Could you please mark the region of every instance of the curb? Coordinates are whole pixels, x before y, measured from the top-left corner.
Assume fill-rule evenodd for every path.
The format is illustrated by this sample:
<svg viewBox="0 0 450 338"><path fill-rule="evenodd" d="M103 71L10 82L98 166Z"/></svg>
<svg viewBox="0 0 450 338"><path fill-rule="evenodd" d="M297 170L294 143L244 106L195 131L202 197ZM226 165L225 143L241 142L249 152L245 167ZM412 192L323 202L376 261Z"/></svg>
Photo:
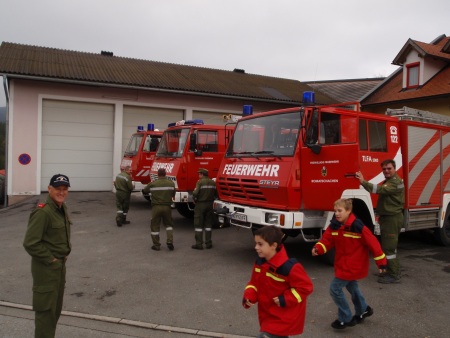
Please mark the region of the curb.
<svg viewBox="0 0 450 338"><path fill-rule="evenodd" d="M191 335L198 336L220 338L251 338L253 337L237 335L206 331L170 326L151 323L137 321L120 318L96 315L67 311L62 311L61 315L63 316L79 318L123 325L132 326L147 329L157 330L170 332L183 333ZM0 306L19 309L30 311L33 311L31 306L27 305L13 303L2 301L0 301Z"/></svg>

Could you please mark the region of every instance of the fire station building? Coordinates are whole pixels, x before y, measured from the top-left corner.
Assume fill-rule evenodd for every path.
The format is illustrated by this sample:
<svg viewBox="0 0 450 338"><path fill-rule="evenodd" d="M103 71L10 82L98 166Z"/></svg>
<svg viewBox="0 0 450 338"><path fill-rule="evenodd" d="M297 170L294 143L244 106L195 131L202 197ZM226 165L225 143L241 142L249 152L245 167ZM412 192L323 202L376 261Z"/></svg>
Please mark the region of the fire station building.
<svg viewBox="0 0 450 338"><path fill-rule="evenodd" d="M97 54L40 47L3 42L0 48L0 73L7 99L7 165L6 169L8 205L16 203L30 196L46 191L50 177L56 173L64 173L70 177L72 191L112 191L112 180L118 172L122 156L131 135L139 125L154 124L156 129L164 130L170 122L189 119L203 119L205 124L223 124L223 114L241 114L244 105L252 105L254 113L262 111L300 106L303 91L312 91L311 87L298 81L250 74L238 69L227 71L119 57L110 52L102 52ZM316 103L327 104L337 102L324 94L316 93Z"/></svg>

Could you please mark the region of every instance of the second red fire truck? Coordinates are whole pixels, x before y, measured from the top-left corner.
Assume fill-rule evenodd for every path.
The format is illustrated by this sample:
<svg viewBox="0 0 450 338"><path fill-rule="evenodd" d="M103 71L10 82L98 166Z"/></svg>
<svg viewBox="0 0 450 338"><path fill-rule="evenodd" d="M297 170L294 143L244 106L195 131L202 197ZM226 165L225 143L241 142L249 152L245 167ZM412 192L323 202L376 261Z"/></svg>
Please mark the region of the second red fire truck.
<svg viewBox="0 0 450 338"><path fill-rule="evenodd" d="M138 126L137 131L131 137L121 162L120 168L122 171L124 167L129 166L131 167L131 172L132 180L141 183L145 185L150 182L150 170L163 132L155 130L154 125L155 124L149 123L146 131L143 126Z"/></svg>
<svg viewBox="0 0 450 338"><path fill-rule="evenodd" d="M194 203L192 193L199 178L198 173L199 168L204 168L208 170L210 178L215 178L218 172L221 161L226 150L234 129L234 125L205 125L202 120L191 120L181 121L171 124L164 132L161 141L150 171L153 180L157 178L157 173L159 168L166 168L166 177L174 181L176 187L175 206L180 214L189 218L193 217Z"/></svg>
<svg viewBox="0 0 450 338"><path fill-rule="evenodd" d="M431 229L441 244L450 245L450 121L440 115L408 108L389 110L386 115L360 112L358 108L353 110L342 105L326 106L314 106L312 102L310 106L259 113L238 120L233 137L220 167L216 180L219 196L215 206L219 221L253 230L266 225L275 225L291 236L301 235L305 241L318 241L333 215L333 202L340 198L351 198L357 215L376 232L378 226L374 209L378 197L363 190L355 176L356 171L361 171L370 183L379 184L384 180L380 165L383 160L392 159L396 161L398 174L403 178L405 185L404 231L424 229ZM313 93L307 93L306 100L314 97Z"/></svg>

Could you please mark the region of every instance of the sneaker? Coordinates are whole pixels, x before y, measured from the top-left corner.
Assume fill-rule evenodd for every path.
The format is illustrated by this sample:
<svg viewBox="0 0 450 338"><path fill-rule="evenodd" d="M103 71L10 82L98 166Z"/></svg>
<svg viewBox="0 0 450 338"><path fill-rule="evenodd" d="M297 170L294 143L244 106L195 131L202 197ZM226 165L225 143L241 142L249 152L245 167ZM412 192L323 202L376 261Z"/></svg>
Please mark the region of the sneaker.
<svg viewBox="0 0 450 338"><path fill-rule="evenodd" d="M196 245L192 245L191 248L194 249L199 250L203 250L203 246Z"/></svg>
<svg viewBox="0 0 450 338"><path fill-rule="evenodd" d="M362 323L366 317L369 317L373 315L373 309L369 306L367 306L366 310L360 315L356 315L355 314L354 319L358 325L359 324Z"/></svg>
<svg viewBox="0 0 450 338"><path fill-rule="evenodd" d="M156 251L160 251L160 247L155 245L154 244L151 248L151 249Z"/></svg>
<svg viewBox="0 0 450 338"><path fill-rule="evenodd" d="M167 243L167 246L170 251L173 251L174 249L174 245L171 243Z"/></svg>
<svg viewBox="0 0 450 338"><path fill-rule="evenodd" d="M356 325L357 324L355 319L354 316L350 322L342 322L338 320L338 319L334 321L331 325L334 329L344 329L347 327L351 327Z"/></svg>
<svg viewBox="0 0 450 338"><path fill-rule="evenodd" d="M378 278L377 282L380 283L385 284L400 283L400 282L399 278L396 278L390 275L385 275L383 276Z"/></svg>

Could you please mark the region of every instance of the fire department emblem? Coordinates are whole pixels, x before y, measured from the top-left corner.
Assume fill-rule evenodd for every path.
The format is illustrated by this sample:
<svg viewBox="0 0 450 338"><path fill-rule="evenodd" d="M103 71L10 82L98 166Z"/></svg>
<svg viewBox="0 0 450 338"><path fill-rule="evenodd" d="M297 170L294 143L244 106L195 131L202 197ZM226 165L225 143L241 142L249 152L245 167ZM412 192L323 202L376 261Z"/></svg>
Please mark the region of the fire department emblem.
<svg viewBox="0 0 450 338"><path fill-rule="evenodd" d="M324 177L328 176L327 175L327 170L325 166L323 166L321 171L321 175Z"/></svg>

